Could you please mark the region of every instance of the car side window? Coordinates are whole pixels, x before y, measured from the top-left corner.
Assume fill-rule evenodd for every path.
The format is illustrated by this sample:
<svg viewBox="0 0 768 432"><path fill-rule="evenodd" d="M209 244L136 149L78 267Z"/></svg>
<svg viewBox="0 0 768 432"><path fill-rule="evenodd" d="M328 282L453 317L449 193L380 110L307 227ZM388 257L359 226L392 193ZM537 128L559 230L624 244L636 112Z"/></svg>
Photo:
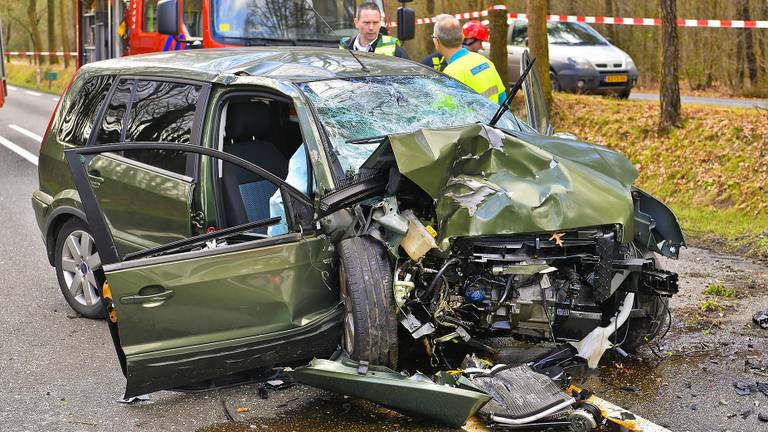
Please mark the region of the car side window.
<svg viewBox="0 0 768 432"><path fill-rule="evenodd" d="M101 144L117 143L121 141L121 133L125 114L127 110L130 101L133 84L133 79L125 79L118 82L117 87L108 103L103 117L101 126L96 139L96 143Z"/></svg>
<svg viewBox="0 0 768 432"><path fill-rule="evenodd" d="M62 118L59 126L57 137L59 141L68 143L77 146L81 146L86 145L100 107L105 99L113 81L113 76L102 75L88 78L74 96L72 102L69 106L67 111Z"/></svg>
<svg viewBox="0 0 768 432"><path fill-rule="evenodd" d="M527 38L527 22L520 20L515 20L512 29L510 33L510 40L509 44L516 46L526 46Z"/></svg>
<svg viewBox="0 0 768 432"><path fill-rule="evenodd" d="M194 119L201 88L200 86L162 81L137 80L135 91L129 114L126 118L125 142L159 142L188 144L191 140ZM184 152L159 150L137 150L124 152L125 157L179 174L185 174L187 156Z"/></svg>

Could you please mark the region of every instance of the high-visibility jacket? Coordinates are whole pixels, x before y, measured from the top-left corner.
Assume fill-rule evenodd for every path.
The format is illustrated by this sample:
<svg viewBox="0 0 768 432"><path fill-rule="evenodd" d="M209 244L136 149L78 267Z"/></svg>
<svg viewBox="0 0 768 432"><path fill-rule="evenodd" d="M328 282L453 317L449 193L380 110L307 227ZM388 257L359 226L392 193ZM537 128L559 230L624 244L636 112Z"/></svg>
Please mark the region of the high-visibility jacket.
<svg viewBox="0 0 768 432"><path fill-rule="evenodd" d="M422 59L420 63L424 65L432 68L437 71L443 71L446 65L445 58L438 53L434 53Z"/></svg>
<svg viewBox="0 0 768 432"><path fill-rule="evenodd" d="M372 46L372 52L377 54L393 56L396 54L397 47L400 45L400 41L395 37L384 35L380 35ZM339 43L339 49L354 49L354 37L343 37Z"/></svg>
<svg viewBox="0 0 768 432"><path fill-rule="evenodd" d="M444 69L444 73L460 81L482 95L499 104L503 102L505 97L505 87L503 82L492 62L480 54L471 52L464 47L451 57L446 68Z"/></svg>

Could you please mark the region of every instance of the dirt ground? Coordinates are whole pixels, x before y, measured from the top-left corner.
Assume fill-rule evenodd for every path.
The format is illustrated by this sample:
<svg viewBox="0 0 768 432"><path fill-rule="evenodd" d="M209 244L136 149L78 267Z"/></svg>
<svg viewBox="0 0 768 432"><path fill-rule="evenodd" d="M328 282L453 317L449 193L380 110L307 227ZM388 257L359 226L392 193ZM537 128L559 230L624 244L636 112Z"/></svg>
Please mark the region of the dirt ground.
<svg viewBox="0 0 768 432"><path fill-rule="evenodd" d="M669 331L658 346L646 347L635 357L624 359L616 355L606 355L597 371L581 385L602 397L674 431L768 431L768 423L758 420L758 414L768 415L768 395L758 393L746 396L736 395L734 380L753 384L757 381L768 382L768 332L751 323L755 311L768 308L768 269L765 264L738 257L722 255L702 249L688 248L682 252L680 261L663 259L663 266L680 274L680 293L670 301L673 319ZM437 431L446 429L418 422L370 403L298 385L286 390L270 392L267 399L259 398L257 386L243 386L236 396L222 402L222 411L233 421L206 428L200 432L271 431L288 432L329 430L342 431ZM712 285L719 285L726 296L706 295L705 290ZM474 419L463 428L470 431L485 429L479 420Z"/></svg>

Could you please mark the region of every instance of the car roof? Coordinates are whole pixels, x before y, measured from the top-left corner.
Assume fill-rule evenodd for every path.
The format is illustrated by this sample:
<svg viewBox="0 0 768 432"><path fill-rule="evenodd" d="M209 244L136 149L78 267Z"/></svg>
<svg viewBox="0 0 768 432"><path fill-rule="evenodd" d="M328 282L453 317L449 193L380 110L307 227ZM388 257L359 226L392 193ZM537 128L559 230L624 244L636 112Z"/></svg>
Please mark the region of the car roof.
<svg viewBox="0 0 768 432"><path fill-rule="evenodd" d="M93 72L118 73L122 75L141 75L164 76L191 80L231 83L239 76L254 76L267 77L285 81L302 82L335 78L348 78L368 76L405 75L423 75L433 73L431 69L415 62L394 57L361 52L356 52L356 56L366 67L368 71L363 70L360 63L346 50L334 48L302 47L282 47L259 47L212 49L194 49L129 56L86 64L82 69Z"/></svg>

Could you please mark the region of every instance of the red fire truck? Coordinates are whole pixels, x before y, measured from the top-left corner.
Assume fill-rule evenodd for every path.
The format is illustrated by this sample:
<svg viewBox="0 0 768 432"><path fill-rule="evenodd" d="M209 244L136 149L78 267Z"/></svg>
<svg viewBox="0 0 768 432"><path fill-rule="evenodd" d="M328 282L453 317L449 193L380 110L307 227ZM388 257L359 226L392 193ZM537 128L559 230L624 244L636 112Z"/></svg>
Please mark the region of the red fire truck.
<svg viewBox="0 0 768 432"><path fill-rule="evenodd" d="M6 73L5 66L4 62L5 58L4 54L3 31L2 21L0 19L0 107L4 106L4 101L7 95Z"/></svg>
<svg viewBox="0 0 768 432"><path fill-rule="evenodd" d="M78 64L133 54L184 49L268 45L336 46L341 37L354 34L353 16L359 0L76 0L78 11ZM414 11L402 6L398 9L397 34L402 41L413 37L415 22ZM385 0L375 0L385 12ZM398 0L403 4L412 0Z"/></svg>

